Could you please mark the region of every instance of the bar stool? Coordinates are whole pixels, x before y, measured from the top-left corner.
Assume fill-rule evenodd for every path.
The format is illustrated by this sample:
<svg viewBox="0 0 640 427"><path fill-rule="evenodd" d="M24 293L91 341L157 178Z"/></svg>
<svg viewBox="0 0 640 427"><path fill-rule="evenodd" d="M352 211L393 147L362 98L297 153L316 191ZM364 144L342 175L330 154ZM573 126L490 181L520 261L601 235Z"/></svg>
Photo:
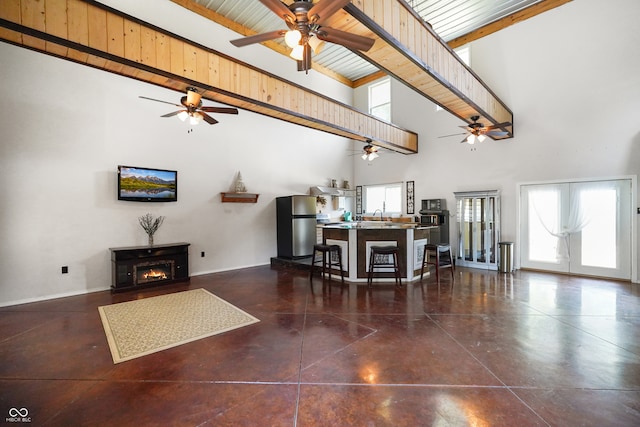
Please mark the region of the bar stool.
<svg viewBox="0 0 640 427"><path fill-rule="evenodd" d="M379 267L394 267L395 280L396 286L402 286L401 277L401 272L399 266L399 248L396 246L371 246L370 250L369 266L367 286L371 287L373 282L374 268ZM392 262L388 261L388 256L392 256Z"/></svg>
<svg viewBox="0 0 640 427"><path fill-rule="evenodd" d="M340 245L335 245L315 244L314 248L309 278L312 279L314 270L317 262L321 262L322 274L323 278L328 271L329 280L331 280L331 266L338 266L340 272L342 285L344 285L344 272L342 266L342 253ZM316 254L322 253L321 259L316 260ZM335 262L333 259L333 254L338 258Z"/></svg>
<svg viewBox="0 0 640 427"><path fill-rule="evenodd" d="M440 269L447 268L451 268L452 281L455 281L454 266L450 245L432 244L428 244L424 246L423 261L421 271L421 282L423 278L425 266L429 269L428 265L435 265L436 279L439 283L439 275Z"/></svg>

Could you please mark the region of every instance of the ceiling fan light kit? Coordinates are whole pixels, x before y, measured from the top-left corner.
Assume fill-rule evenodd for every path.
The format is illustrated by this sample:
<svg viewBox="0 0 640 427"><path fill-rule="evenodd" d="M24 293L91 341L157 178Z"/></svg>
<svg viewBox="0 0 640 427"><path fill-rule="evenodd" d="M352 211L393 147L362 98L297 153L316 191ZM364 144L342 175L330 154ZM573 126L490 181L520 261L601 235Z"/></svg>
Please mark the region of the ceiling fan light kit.
<svg viewBox="0 0 640 427"><path fill-rule="evenodd" d="M367 145L363 147L364 152L362 156L361 157L363 160L372 161L379 157L377 153L378 149L379 148L371 144Z"/></svg>
<svg viewBox="0 0 640 427"><path fill-rule="evenodd" d="M466 138L466 142L469 144L473 145L476 141L477 140L479 142L483 142L485 139L486 141L486 136L482 134L479 134L477 135L473 133L472 133Z"/></svg>
<svg viewBox="0 0 640 427"><path fill-rule="evenodd" d="M292 50L289 56L298 61L302 61L304 57L304 46L302 45L296 45Z"/></svg>
<svg viewBox="0 0 640 427"><path fill-rule="evenodd" d="M201 96L200 96L195 88L190 87L188 88L187 89L187 93L186 104L189 106L195 107L199 107L201 104Z"/></svg>
<svg viewBox="0 0 640 427"><path fill-rule="evenodd" d="M296 30L290 30L285 33L285 37L284 38L286 43L290 48L294 49L298 46L300 46L299 43L302 37L302 35L300 31Z"/></svg>
<svg viewBox="0 0 640 427"><path fill-rule="evenodd" d="M323 45L324 47L325 42L321 40L317 37L313 35L311 35L308 39L308 43L311 47L314 53L317 54L321 52Z"/></svg>
<svg viewBox="0 0 640 427"><path fill-rule="evenodd" d="M196 112L197 113L193 113L190 117L190 124L193 125L197 125L202 121L203 117L201 114Z"/></svg>
<svg viewBox="0 0 640 427"><path fill-rule="evenodd" d="M370 38L322 26L329 17L348 4L351 0L321 0L315 4L310 0L298 0L288 6L279 0L260 0L261 3L285 21L289 31L278 30L246 37L230 41L234 46L240 47L284 37L285 43L292 49L290 56L297 61L297 70L308 72L311 67L311 51L317 54L325 41L341 45L352 50L368 51L376 41Z"/></svg>

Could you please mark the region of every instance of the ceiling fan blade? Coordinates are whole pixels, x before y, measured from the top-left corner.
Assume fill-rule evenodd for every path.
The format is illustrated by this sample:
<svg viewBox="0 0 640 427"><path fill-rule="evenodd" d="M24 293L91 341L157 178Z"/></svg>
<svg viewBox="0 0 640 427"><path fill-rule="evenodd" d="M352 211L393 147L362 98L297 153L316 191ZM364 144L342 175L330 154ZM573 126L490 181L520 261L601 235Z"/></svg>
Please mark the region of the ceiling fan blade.
<svg viewBox="0 0 640 427"><path fill-rule="evenodd" d="M351 49L363 51L367 51L372 47L376 40L370 38L338 30L328 27L323 27L318 30L317 35L319 39L344 46Z"/></svg>
<svg viewBox="0 0 640 427"><path fill-rule="evenodd" d="M166 104L173 105L179 107L181 107L181 105L170 102L165 101L156 99L150 98L143 96L139 96L139 98L145 99L157 102L165 103Z"/></svg>
<svg viewBox="0 0 640 427"><path fill-rule="evenodd" d="M218 123L218 121L204 112L200 112L200 113L202 116L204 121L205 121L211 125Z"/></svg>
<svg viewBox="0 0 640 427"><path fill-rule="evenodd" d="M322 0L317 3L309 10L307 15L309 20L312 24L317 24L321 25L325 20L331 16L340 9L341 9L349 3L350 3L350 0Z"/></svg>
<svg viewBox="0 0 640 427"><path fill-rule="evenodd" d="M232 40L230 41L234 46L239 47L243 47L251 44L260 43L278 38L283 37L286 32L285 30L278 30L265 33L259 34L238 39Z"/></svg>
<svg viewBox="0 0 640 427"><path fill-rule="evenodd" d="M198 110L204 112L209 112L227 114L238 114L238 110L236 108L216 107L208 106L210 107L203 107Z"/></svg>
<svg viewBox="0 0 640 427"><path fill-rule="evenodd" d="M440 136L437 138L443 138L448 137L461 135L465 135L467 133L455 133L457 134L453 134Z"/></svg>
<svg viewBox="0 0 640 427"><path fill-rule="evenodd" d="M171 117L176 115L182 112L188 113L187 112L186 110L179 110L177 111L176 111L162 115L161 117Z"/></svg>
<svg viewBox="0 0 640 427"><path fill-rule="evenodd" d="M504 131L488 131L483 133L486 135L491 136L507 136L508 134L508 132Z"/></svg>
<svg viewBox="0 0 640 427"><path fill-rule="evenodd" d="M279 0L260 0L261 3L272 11L273 13L286 20L287 15L294 21L296 17L289 9L286 5Z"/></svg>
<svg viewBox="0 0 640 427"><path fill-rule="evenodd" d="M494 125L485 127L485 129L489 130L494 129L507 127L512 125L512 123L510 122L504 122Z"/></svg>

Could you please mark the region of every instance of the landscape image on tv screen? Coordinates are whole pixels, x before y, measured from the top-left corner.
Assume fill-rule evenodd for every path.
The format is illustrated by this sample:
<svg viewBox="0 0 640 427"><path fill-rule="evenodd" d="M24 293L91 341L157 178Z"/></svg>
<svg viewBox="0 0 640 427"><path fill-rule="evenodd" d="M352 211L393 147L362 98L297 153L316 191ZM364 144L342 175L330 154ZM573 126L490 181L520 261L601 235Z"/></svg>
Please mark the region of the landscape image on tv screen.
<svg viewBox="0 0 640 427"><path fill-rule="evenodd" d="M123 166L118 166L118 197L120 200L143 201L177 201L177 171L157 169Z"/></svg>

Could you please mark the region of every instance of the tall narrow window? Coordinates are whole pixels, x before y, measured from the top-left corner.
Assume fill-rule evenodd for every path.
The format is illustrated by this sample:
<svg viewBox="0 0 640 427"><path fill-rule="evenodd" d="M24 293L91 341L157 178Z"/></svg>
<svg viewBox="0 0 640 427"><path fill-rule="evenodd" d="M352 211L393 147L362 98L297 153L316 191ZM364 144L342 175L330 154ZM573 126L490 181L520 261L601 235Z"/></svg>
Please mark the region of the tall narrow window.
<svg viewBox="0 0 640 427"><path fill-rule="evenodd" d="M391 100L390 79L386 79L380 82L369 85L369 113L373 115L389 122L391 121Z"/></svg>

